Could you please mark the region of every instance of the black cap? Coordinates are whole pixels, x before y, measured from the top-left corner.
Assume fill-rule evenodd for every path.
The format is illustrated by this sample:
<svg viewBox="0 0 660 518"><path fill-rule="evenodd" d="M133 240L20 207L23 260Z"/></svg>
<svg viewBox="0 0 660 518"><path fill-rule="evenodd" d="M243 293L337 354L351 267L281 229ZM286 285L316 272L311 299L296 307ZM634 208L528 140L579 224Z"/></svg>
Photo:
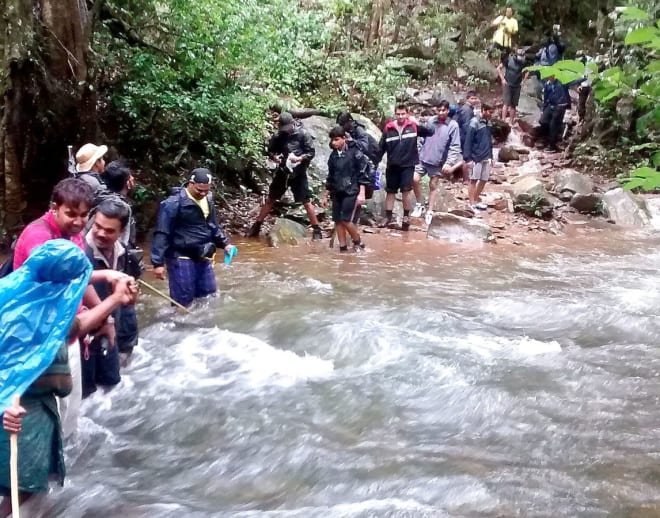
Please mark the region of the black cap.
<svg viewBox="0 0 660 518"><path fill-rule="evenodd" d="M353 118L350 112L344 111L346 112L340 112L336 119L336 123L341 126L342 126L351 121L353 121Z"/></svg>
<svg viewBox="0 0 660 518"><path fill-rule="evenodd" d="M279 115L278 120L278 124L279 128L282 128L290 125L293 124L294 120L292 115L288 112L283 112Z"/></svg>
<svg viewBox="0 0 660 518"><path fill-rule="evenodd" d="M211 173L208 169L204 168L197 168L192 170L190 175L189 182L203 184L210 184L212 181L212 177Z"/></svg>

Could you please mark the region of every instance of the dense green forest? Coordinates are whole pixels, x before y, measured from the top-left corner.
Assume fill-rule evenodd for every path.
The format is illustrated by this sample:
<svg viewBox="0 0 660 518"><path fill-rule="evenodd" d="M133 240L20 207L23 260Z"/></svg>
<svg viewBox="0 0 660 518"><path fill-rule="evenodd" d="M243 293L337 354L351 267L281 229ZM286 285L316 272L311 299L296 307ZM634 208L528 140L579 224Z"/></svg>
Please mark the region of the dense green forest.
<svg viewBox="0 0 660 518"><path fill-rule="evenodd" d="M23 222L26 206L43 204L51 186L66 173L66 146L88 142L106 143L135 166L141 185L136 198L154 196L177 179L172 177L193 164L207 165L219 175L221 188L252 187L261 166L264 137L272 128L272 110L309 107L331 115L346 107L379 120L390 111L395 98L410 84L457 79L466 86L487 89L493 79L480 67L493 32L489 24L505 4L484 0L431 1L427 0L227 0L220 2L209 0L87 0L5 0L2 35L2 88L4 97L0 137L0 225L5 243ZM652 0L635 0L624 10L610 0L590 2L513 0L520 27L519 44L538 45L545 31L560 23L571 57L578 49L595 58L593 70L595 109L573 152L592 156L595 149L614 164L613 174L640 167L645 179L653 175L660 161L658 143L660 85L658 5Z"/></svg>

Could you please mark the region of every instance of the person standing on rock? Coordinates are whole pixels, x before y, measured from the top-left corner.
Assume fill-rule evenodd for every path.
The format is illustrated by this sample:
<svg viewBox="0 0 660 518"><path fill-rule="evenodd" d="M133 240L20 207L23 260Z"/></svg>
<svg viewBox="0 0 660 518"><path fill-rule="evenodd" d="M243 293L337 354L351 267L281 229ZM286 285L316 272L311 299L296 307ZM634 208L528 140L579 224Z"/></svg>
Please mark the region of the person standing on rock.
<svg viewBox="0 0 660 518"><path fill-rule="evenodd" d="M490 122L494 109L489 105L483 102L480 117L473 117L469 124L465 141L464 156L470 171L470 182L468 188L468 194L471 207L474 211L487 209L486 205L480 202L480 196L489 178L493 158L492 129Z"/></svg>
<svg viewBox="0 0 660 518"><path fill-rule="evenodd" d="M378 165L386 153L388 157L386 172L386 219L379 225L386 228L393 223L393 211L396 193L401 191L403 204L403 218L401 230L408 231L410 224L409 220L412 203L410 193L413 188L414 170L419 160L419 155L417 141L418 137L428 137L433 135L433 129L410 120L408 108L405 104L398 104L395 109L395 120L387 122L383 130L379 145L380 151L377 161Z"/></svg>
<svg viewBox="0 0 660 518"><path fill-rule="evenodd" d="M523 77L523 70L525 66L525 53L524 49L517 49L515 55L511 55L503 62L498 65L497 71L503 86L503 97L502 120L506 122L508 115L510 127L513 126L516 120L516 109L519 102Z"/></svg>
<svg viewBox="0 0 660 518"><path fill-rule="evenodd" d="M513 38L518 32L518 24L517 19L513 17L514 11L511 6L507 6L504 15L500 15L491 23L491 27L497 27L493 36L491 49L489 55L495 50L500 50L500 60L503 62L508 58L513 44Z"/></svg>
<svg viewBox="0 0 660 518"><path fill-rule="evenodd" d="M151 258L154 268L153 273L158 279L165 280L165 267L168 275L170 295L175 301L186 307L191 305L194 299L204 297L215 293L217 289L213 266L217 248L223 249L225 253L231 253L233 247L221 226L217 222L211 191L212 176L209 170L204 168L198 168L191 171L187 185L161 203L158 214L158 220L151 247Z"/></svg>
<svg viewBox="0 0 660 518"><path fill-rule="evenodd" d="M270 158L278 163L273 179L269 188L268 196L255 222L247 233L247 237L257 237L260 233L263 222L270 213L275 202L284 195L288 187L290 187L296 203L302 203L310 220L313 231L312 240L322 239L322 234L314 208L311 202L307 174L307 170L315 154L312 136L287 112L283 112L279 115L278 122L279 131L272 136L268 145L268 153Z"/></svg>
<svg viewBox="0 0 660 518"><path fill-rule="evenodd" d="M466 95L465 101L458 109L454 119L458 123L460 134L461 149L465 151L465 140L467 133L468 127L472 119L475 115L474 110L480 101L476 91L468 91ZM467 165L468 161L466 157L464 156L462 172L463 172L463 180L465 184L469 183L469 169Z"/></svg>
<svg viewBox="0 0 660 518"><path fill-rule="evenodd" d="M567 87L564 85L553 76L549 76L544 86L543 97L543 110L540 122L540 133L545 137L546 149L553 152L558 150L557 144L561 136L563 121L566 110L570 108L570 96Z"/></svg>
<svg viewBox="0 0 660 518"><path fill-rule="evenodd" d="M367 157L353 141L347 141L345 130L342 126L338 126L328 132L333 150L328 160L328 174L326 182L326 191L323 198L323 206L327 206L327 198L329 194L332 198L332 216L335 223L340 252L348 252L347 233L352 240L354 251L358 252L365 248L361 240L356 225L359 218L360 208L365 201L366 188L371 184L371 164Z"/></svg>
<svg viewBox="0 0 660 518"><path fill-rule="evenodd" d="M434 109L436 114L431 127L432 135L425 139L419 154L422 173L415 173L414 182L420 184L422 175L429 174L429 204L426 213L426 223L430 224L433 214L439 181L443 175L451 181L456 171L462 171L463 161L460 140L460 130L457 122L449 118L449 104L445 99L438 102Z"/></svg>

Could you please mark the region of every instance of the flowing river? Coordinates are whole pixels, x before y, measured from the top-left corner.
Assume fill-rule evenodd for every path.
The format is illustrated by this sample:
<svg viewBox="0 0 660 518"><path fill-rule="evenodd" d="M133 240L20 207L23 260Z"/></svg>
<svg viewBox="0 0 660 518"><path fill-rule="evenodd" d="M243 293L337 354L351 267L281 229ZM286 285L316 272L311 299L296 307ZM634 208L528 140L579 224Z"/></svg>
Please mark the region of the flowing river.
<svg viewBox="0 0 660 518"><path fill-rule="evenodd" d="M657 516L660 508L660 254L658 237L592 230L561 239L551 237L525 247L443 245L414 236L365 237L370 250L366 254L341 256L324 243L290 249L266 249L262 243L239 243L240 252L231 267L217 266L221 295L196 307L192 316L176 313L161 300L146 293L139 306L143 325L140 346L119 387L109 393L97 393L84 403L78 438L67 447L67 483L48 497L43 515L73 517L230 517L235 518L316 517L365 517Z"/></svg>

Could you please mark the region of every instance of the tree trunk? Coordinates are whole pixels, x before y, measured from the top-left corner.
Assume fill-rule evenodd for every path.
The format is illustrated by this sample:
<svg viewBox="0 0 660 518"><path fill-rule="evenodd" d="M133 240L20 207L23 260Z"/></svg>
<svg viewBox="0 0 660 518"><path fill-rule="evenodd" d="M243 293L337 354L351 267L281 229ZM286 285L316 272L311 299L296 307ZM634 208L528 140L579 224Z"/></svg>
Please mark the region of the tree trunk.
<svg viewBox="0 0 660 518"><path fill-rule="evenodd" d="M86 110L80 106L94 96L86 84L88 73L86 54L89 43L92 19L83 0L2 0L5 16L0 23L0 39L2 64L0 82L4 104L0 126L0 228L5 241L25 223L27 202L41 210L45 209L51 188L65 174L66 144L79 144L78 137L86 129L96 131L95 124L89 129L90 121L95 120L94 103Z"/></svg>

